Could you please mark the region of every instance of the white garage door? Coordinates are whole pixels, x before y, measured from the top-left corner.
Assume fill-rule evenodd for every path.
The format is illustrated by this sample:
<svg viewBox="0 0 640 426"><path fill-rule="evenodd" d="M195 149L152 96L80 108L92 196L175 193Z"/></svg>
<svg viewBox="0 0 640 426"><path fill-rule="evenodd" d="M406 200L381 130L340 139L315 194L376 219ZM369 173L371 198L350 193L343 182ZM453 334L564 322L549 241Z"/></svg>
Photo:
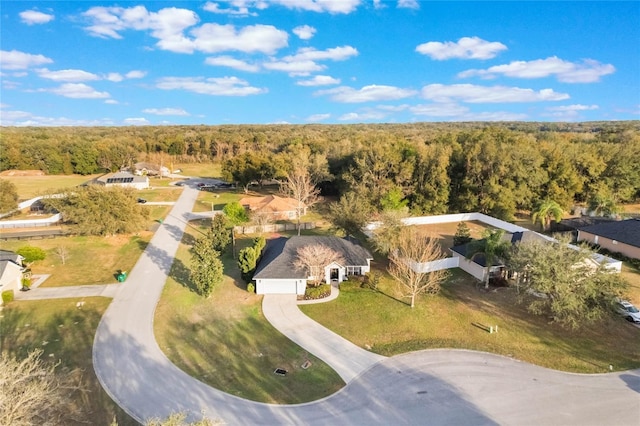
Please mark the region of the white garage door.
<svg viewBox="0 0 640 426"><path fill-rule="evenodd" d="M256 289L258 294L296 294L296 286L297 280L293 279L291 280L283 279L275 280L264 279L260 280L257 280L257 287Z"/></svg>

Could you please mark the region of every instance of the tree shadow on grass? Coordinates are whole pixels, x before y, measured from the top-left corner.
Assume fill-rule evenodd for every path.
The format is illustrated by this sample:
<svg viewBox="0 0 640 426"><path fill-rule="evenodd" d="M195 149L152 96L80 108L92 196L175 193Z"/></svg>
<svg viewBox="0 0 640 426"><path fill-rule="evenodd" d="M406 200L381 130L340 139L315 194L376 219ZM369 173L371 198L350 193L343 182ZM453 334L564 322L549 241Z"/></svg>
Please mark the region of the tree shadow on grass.
<svg viewBox="0 0 640 426"><path fill-rule="evenodd" d="M169 277L173 279L180 285L184 287L197 294L199 294L196 285L191 281L190 276L191 270L186 266L182 260L176 258L173 262L170 273L169 272Z"/></svg>
<svg viewBox="0 0 640 426"><path fill-rule="evenodd" d="M65 424L72 425L97 424L110 424L114 419L122 426L138 424L115 404L100 385L94 372L92 362L92 348L95 331L106 307L101 301L96 305L93 301L98 299L87 299L81 309L76 306L77 299L66 299L55 302L60 306L47 316L36 311L46 311L45 306L52 301L29 301L13 302L3 310L0 322L0 346L3 352L18 359L23 359L32 351L39 349L43 351L41 358L45 363L57 363L56 372L64 376L72 375L80 389L70 391L69 396L73 405L80 409L81 417L66 420Z"/></svg>

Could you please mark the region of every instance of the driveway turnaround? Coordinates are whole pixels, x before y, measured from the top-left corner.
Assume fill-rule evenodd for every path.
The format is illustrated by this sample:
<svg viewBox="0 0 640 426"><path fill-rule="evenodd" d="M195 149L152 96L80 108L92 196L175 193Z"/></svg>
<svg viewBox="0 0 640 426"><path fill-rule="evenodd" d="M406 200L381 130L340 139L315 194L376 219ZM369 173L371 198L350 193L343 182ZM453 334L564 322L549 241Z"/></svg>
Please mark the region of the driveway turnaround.
<svg viewBox="0 0 640 426"><path fill-rule="evenodd" d="M277 405L258 403L235 397L212 388L182 372L166 358L153 336L153 314L186 224L186 219L198 194L195 189L186 187L169 216L160 227L104 315L96 333L93 350L93 364L101 384L113 399L134 418L142 422L153 417L166 417L175 412L185 412L192 421L203 416L232 425L274 425L283 424L328 425L397 424L541 425L637 425L640 418L640 370L600 375L580 375L557 372L499 356L479 352L442 350L416 352L381 360L370 359L371 364L347 367L340 375L355 376L341 391L319 401L296 405ZM336 347L336 357L343 356Z"/></svg>
<svg viewBox="0 0 640 426"><path fill-rule="evenodd" d="M331 366L347 384L352 380L378 362L386 357L364 350L324 327L302 313L296 305L296 295L265 295L262 306L265 317L273 326L290 339Z"/></svg>

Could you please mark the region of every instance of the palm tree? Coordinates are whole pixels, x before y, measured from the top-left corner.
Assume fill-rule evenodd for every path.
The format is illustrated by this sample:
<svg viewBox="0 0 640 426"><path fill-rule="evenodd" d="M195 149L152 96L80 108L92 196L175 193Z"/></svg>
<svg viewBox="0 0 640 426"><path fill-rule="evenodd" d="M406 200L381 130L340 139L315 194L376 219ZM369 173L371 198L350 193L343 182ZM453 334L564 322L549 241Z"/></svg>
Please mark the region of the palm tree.
<svg viewBox="0 0 640 426"><path fill-rule="evenodd" d="M614 215L618 213L620 209L617 205L614 197L607 194L598 193L592 197L589 201L589 210L598 216L610 216Z"/></svg>
<svg viewBox="0 0 640 426"><path fill-rule="evenodd" d="M489 287L490 268L496 260L505 256L511 248L511 242L503 238L506 231L500 229L494 230L487 230L484 232L483 239L471 242L467 249L466 256L467 258L472 259L476 256L482 254L485 258L485 288Z"/></svg>
<svg viewBox="0 0 640 426"><path fill-rule="evenodd" d="M539 202L532 212L532 223L540 222L543 231L547 230L551 223L552 218L557 222L561 220L564 213L564 209L556 202L550 199L545 199L543 202Z"/></svg>

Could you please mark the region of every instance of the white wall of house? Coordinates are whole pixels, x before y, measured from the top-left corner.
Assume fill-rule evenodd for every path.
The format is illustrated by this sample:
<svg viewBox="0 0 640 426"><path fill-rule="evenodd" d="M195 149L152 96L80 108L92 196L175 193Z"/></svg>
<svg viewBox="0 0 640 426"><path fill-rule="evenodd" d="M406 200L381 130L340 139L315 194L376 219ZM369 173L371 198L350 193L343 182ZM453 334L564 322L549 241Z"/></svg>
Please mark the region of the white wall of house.
<svg viewBox="0 0 640 426"><path fill-rule="evenodd" d="M256 279L256 294L293 294L302 295L305 293L306 285L306 279Z"/></svg>
<svg viewBox="0 0 640 426"><path fill-rule="evenodd" d="M0 293L8 290L12 290L16 293L22 286L22 271L21 267L12 262L7 262L4 272L0 278ZM0 305L3 303L0 297Z"/></svg>
<svg viewBox="0 0 640 426"><path fill-rule="evenodd" d="M338 279L337 277L338 282L343 282L346 278L346 268L334 262L326 267L325 266L324 275L325 275L324 279L325 283L331 283L331 271L335 269L339 270L338 271Z"/></svg>

